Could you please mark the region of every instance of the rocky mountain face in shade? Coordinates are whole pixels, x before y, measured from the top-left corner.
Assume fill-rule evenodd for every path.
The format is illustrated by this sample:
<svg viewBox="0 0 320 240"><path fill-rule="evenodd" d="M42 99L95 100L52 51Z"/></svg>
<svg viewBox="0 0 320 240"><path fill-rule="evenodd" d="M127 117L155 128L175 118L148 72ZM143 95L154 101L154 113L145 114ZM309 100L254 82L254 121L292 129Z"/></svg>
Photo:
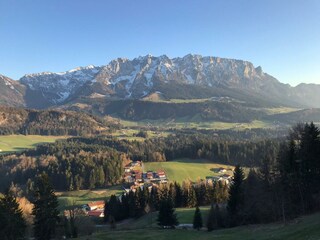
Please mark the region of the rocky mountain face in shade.
<svg viewBox="0 0 320 240"><path fill-rule="evenodd" d="M23 107L25 104L24 98L25 94L25 86L21 84L20 83L2 75L0 75L0 104L5 105Z"/></svg>

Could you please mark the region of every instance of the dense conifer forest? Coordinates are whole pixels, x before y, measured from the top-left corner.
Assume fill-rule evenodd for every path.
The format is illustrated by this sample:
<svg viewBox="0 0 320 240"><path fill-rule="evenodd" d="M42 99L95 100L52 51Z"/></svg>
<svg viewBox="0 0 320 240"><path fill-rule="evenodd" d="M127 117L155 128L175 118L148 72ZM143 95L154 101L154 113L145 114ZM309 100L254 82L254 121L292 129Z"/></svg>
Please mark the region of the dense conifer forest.
<svg viewBox="0 0 320 240"><path fill-rule="evenodd" d="M279 145L279 140L243 141L237 141L219 140L209 135L192 135L178 134L176 135L170 135L165 138L152 138L141 141L137 141L119 140L115 138L103 136L99 137L79 137L60 140L55 143L40 145L34 150L28 150L18 154L11 154L0 156L0 185L2 189L8 184L12 182L23 184L26 182L31 181L34 176L42 172L46 172L51 177L54 188L61 190L85 189L89 188L104 187L121 183L123 172L123 168L129 160L141 160L146 162L159 161L168 161L180 158L207 159L215 162L232 165L239 164L250 167L259 166L266 155L275 158Z"/></svg>

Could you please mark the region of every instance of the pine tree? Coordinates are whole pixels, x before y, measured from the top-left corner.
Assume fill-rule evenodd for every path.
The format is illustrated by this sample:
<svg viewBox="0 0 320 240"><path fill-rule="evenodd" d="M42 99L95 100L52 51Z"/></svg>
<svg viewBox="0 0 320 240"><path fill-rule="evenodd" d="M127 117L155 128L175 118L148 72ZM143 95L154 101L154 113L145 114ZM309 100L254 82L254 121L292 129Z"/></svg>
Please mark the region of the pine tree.
<svg viewBox="0 0 320 240"><path fill-rule="evenodd" d="M169 187L169 191L168 193L173 202L174 206L174 207L178 207L175 205L176 195L176 189L174 183L170 183Z"/></svg>
<svg viewBox="0 0 320 240"><path fill-rule="evenodd" d="M25 232L26 226L25 220L24 220L22 212L16 199L10 191L7 191L2 198L1 196L0 199L0 233L1 239L8 240L12 240L19 239L23 238Z"/></svg>
<svg viewBox="0 0 320 240"><path fill-rule="evenodd" d="M163 226L168 226L173 227L179 224L177 217L175 213L175 209L173 208L173 204L171 200L161 200L159 208L159 212L157 222L158 220L158 225Z"/></svg>
<svg viewBox="0 0 320 240"><path fill-rule="evenodd" d="M90 172L89 179L89 189L94 189L96 186L96 175L94 170L93 168Z"/></svg>
<svg viewBox="0 0 320 240"><path fill-rule="evenodd" d="M238 165L234 168L234 173L233 180L230 186L229 191L229 197L227 205L227 209L230 216L231 224L232 226L239 225L240 216L239 215L241 208L243 205L244 198L243 187L244 174L242 168Z"/></svg>
<svg viewBox="0 0 320 240"><path fill-rule="evenodd" d="M199 208L197 205L195 212L193 220L193 228L199 230L201 229L203 225L202 220L202 216Z"/></svg>
<svg viewBox="0 0 320 240"><path fill-rule="evenodd" d="M100 187L104 186L105 180L105 174L102 166L101 165L98 169L97 174L97 178L96 176L97 180L96 178L97 183Z"/></svg>
<svg viewBox="0 0 320 240"><path fill-rule="evenodd" d="M158 188L156 187L152 187L150 195L150 201L149 201L151 209L154 210L158 210L159 208L159 203Z"/></svg>
<svg viewBox="0 0 320 240"><path fill-rule="evenodd" d="M129 212L129 216L132 217L136 217L137 213L136 214L137 210L136 203L135 193L132 191L130 191L128 197Z"/></svg>
<svg viewBox="0 0 320 240"><path fill-rule="evenodd" d="M212 231L214 230L216 225L217 225L215 221L215 211L213 205L211 205L207 219L207 225L206 223L207 229L208 231Z"/></svg>
<svg viewBox="0 0 320 240"><path fill-rule="evenodd" d="M203 206L201 205L205 205L206 201L206 185L203 183L201 182L197 185L199 186L195 189L197 190L196 193L197 201L198 205Z"/></svg>
<svg viewBox="0 0 320 240"><path fill-rule="evenodd" d="M143 193L140 187L139 186L136 190L135 195L134 193L135 203L135 217L141 217L143 214L145 201L143 200L145 200L143 194Z"/></svg>
<svg viewBox="0 0 320 240"><path fill-rule="evenodd" d="M119 220L118 216L119 212L119 207L117 199L118 198L114 195L112 195L109 200L105 208L105 215L104 219L108 221L112 216L115 220Z"/></svg>
<svg viewBox="0 0 320 240"><path fill-rule="evenodd" d="M216 227L219 228L225 227L224 220L224 218L221 212L218 204L216 204L215 207L214 211L215 217L215 219Z"/></svg>
<svg viewBox="0 0 320 240"><path fill-rule="evenodd" d="M49 240L55 233L56 224L59 220L59 211L57 210L58 204L57 198L52 187L47 174L42 174L38 176L35 183L34 202L33 201L34 207L32 213L35 217L34 222L34 234L36 239L43 240Z"/></svg>
<svg viewBox="0 0 320 240"><path fill-rule="evenodd" d="M174 184L175 188L175 207L182 207L183 195L181 187L179 183L175 182Z"/></svg>
<svg viewBox="0 0 320 240"><path fill-rule="evenodd" d="M188 194L187 197L188 195L187 202L187 207L192 208L190 207L195 207L197 204L197 199L195 190L193 186L191 185L190 185L188 190Z"/></svg>

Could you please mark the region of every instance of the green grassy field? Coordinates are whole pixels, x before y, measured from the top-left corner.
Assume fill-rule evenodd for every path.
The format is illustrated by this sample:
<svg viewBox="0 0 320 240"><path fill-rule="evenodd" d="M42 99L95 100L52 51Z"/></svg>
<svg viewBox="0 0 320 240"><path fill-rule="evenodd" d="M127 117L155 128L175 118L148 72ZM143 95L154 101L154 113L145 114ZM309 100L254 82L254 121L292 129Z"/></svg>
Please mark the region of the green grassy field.
<svg viewBox="0 0 320 240"><path fill-rule="evenodd" d="M266 121L255 120L251 122L247 123L232 123L228 122L210 121L206 121L198 120L196 116L191 119L184 118L176 119L171 119L149 120L145 120L137 122L133 121L121 120L120 122L123 126L128 127L142 127L148 126L164 128L174 128L178 129L187 128L191 128L213 130L227 130L227 129L240 131L247 129L268 128L272 128L277 127L273 123Z"/></svg>
<svg viewBox="0 0 320 240"><path fill-rule="evenodd" d="M144 171L153 170L157 170L162 169L166 171L166 174L170 181L174 181L181 182L189 179L196 182L199 178L203 179L207 176L215 176L222 175L214 171L218 168L222 167L228 169L233 169L233 167L226 165L213 163L207 160L199 159L194 160L192 159L177 159L179 160L164 162L148 162L144 163ZM228 170L225 174L232 174L232 170Z"/></svg>
<svg viewBox="0 0 320 240"><path fill-rule="evenodd" d="M58 139L64 138L66 137L56 136L48 136L30 135L24 136L26 135L9 135L5 136L0 136L0 153L6 153L10 152L21 151L26 149L33 148L37 145L43 143L47 143L54 142Z"/></svg>
<svg viewBox="0 0 320 240"><path fill-rule="evenodd" d="M139 133L140 130L136 129L119 129L121 130L117 130L111 134L113 136L118 138L119 139L124 139L134 141L144 141L145 139L145 138L134 136L135 134ZM170 134L169 133L168 131L154 132L156 131L146 131L148 135L148 138L165 137L166 137Z"/></svg>
<svg viewBox="0 0 320 240"><path fill-rule="evenodd" d="M315 214L296 219L285 225L280 223L261 225L254 225L218 230L212 232L208 232L204 230L199 231L193 230L162 230L157 227L143 226L139 229L123 229L120 225L117 230L109 231L103 231L96 233L91 236L87 236L80 239L93 240L106 240L111 239L115 240L126 239L134 240L143 239L147 240L151 239L164 240L176 240L180 239L187 240L191 240L195 239L200 240L214 239L219 240L264 240L320 240L320 214ZM189 211L194 213L194 208ZM182 222L180 217L178 212L179 220ZM153 221L155 221L156 216L152 216L154 217Z"/></svg>
<svg viewBox="0 0 320 240"><path fill-rule="evenodd" d="M144 100L146 101L158 102L173 103L197 103L209 101L212 99L208 98L192 99L168 99L154 98L150 98L148 99L148 98Z"/></svg>
<svg viewBox="0 0 320 240"><path fill-rule="evenodd" d="M93 201L97 201L104 200L114 194L117 195L122 192L121 187L122 186L115 186L110 188L95 190L86 190L72 191L60 192L56 192L57 197L58 195L59 206L59 210L63 210L69 207L74 206L80 206L89 202Z"/></svg>
<svg viewBox="0 0 320 240"><path fill-rule="evenodd" d="M127 222L123 224L118 227L119 229L128 230L147 228L149 227L156 228L158 227L157 222L157 218L158 212L153 212L151 213L146 215L136 220ZM190 224L193 222L193 218L195 210L195 208L177 208L176 211L177 216L180 224ZM203 219L206 219L210 208L209 206L202 206L200 208Z"/></svg>
<svg viewBox="0 0 320 240"><path fill-rule="evenodd" d="M267 114L270 115L285 113L288 113L298 111L302 109L296 108L283 107L279 107L277 108L266 108L264 109Z"/></svg>

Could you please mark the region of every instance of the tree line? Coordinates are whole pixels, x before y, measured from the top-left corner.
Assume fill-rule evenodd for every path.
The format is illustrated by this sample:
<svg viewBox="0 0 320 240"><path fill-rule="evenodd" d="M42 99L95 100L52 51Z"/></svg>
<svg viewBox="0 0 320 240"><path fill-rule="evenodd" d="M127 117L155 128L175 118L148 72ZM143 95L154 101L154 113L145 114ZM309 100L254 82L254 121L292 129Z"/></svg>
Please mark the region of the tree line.
<svg viewBox="0 0 320 240"><path fill-rule="evenodd" d="M51 179L54 188L60 190L68 190L91 189L108 186L121 183L123 172L123 168L128 160L126 154L117 151L108 147L75 143L71 142L61 141L54 144L39 146L37 150L27 151L24 153L16 155L0 156L0 189L4 189L12 182L25 186L27 190L31 190L35 176L43 172L47 173Z"/></svg>
<svg viewBox="0 0 320 240"><path fill-rule="evenodd" d="M207 183L203 181L194 183L188 181L181 184L175 182L168 184L161 184L158 186L152 186L149 188L146 186L136 188L136 190L122 195L118 198L114 195L110 197L111 198L105 202L105 221L109 221L111 218L117 221L129 218L136 218L150 212L159 210L163 201L172 203L172 206L176 208L184 207L191 208L201 205L208 205L213 202L220 203L226 202L228 195L228 188L227 184L221 182Z"/></svg>
<svg viewBox="0 0 320 240"><path fill-rule="evenodd" d="M32 201L33 205L32 214L34 216L33 231L33 235L35 239L44 240L48 240L55 236L57 228L60 222L58 207L58 201L48 177L46 174L40 174L35 180L34 190L32 194ZM7 190L4 195L0 199L0 232L2 239L7 240L24 239L27 225L21 209L13 192Z"/></svg>
<svg viewBox="0 0 320 240"><path fill-rule="evenodd" d="M177 133L164 138L163 137L146 139L143 141L139 141L119 140L115 138L100 136L102 137L87 138L81 137L69 139L68 141L106 146L116 149L118 151L126 153L132 160L141 160L147 162L169 161L179 158L190 158L197 159L202 158L221 163L233 165L239 164L250 167L261 165L263 157L267 155L272 157L276 157L281 139L268 139L256 141L248 141L226 140L218 138L214 135L192 134L187 134Z"/></svg>
<svg viewBox="0 0 320 240"><path fill-rule="evenodd" d="M209 214L209 220L210 229L225 227L230 227L247 224L265 223L279 221L286 222L291 219L301 215L313 213L320 210L320 188L319 184L320 180L320 130L312 123L308 124L298 124L292 129L286 141L282 143L276 159L269 156L265 156L262 166L256 170L252 169L245 179L242 169L239 166L235 168L233 180L229 190L229 197L226 209L219 209L213 204Z"/></svg>

